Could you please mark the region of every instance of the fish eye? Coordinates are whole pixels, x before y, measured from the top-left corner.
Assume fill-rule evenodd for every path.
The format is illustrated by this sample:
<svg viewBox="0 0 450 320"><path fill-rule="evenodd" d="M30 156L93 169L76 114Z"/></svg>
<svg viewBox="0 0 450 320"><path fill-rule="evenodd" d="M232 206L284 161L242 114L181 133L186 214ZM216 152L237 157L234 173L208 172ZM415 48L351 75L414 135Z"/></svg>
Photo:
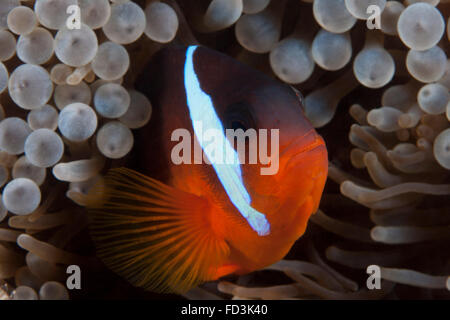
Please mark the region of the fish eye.
<svg viewBox="0 0 450 320"><path fill-rule="evenodd" d="M245 102L239 102L231 105L227 107L224 115L224 119L225 129L232 129L234 130L241 129L244 131L255 127L254 121L250 111L249 105Z"/></svg>
<svg viewBox="0 0 450 320"><path fill-rule="evenodd" d="M231 125L231 129L235 130L239 129L243 129L241 130L246 131L248 129L244 123L242 121L238 120L233 120L235 121L232 121Z"/></svg>

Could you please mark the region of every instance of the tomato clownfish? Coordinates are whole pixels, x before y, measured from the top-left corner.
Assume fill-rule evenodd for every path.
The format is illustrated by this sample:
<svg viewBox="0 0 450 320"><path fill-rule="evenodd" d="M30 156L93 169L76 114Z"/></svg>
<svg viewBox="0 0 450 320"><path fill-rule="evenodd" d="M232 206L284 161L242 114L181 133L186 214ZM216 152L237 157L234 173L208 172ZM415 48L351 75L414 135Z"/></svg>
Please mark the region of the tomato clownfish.
<svg viewBox="0 0 450 320"><path fill-rule="evenodd" d="M94 188L90 204L91 232L99 256L108 267L136 286L158 292L184 292L203 282L216 279L229 274L243 274L265 267L283 258L297 239L304 233L310 215L317 210L326 179L328 164L326 147L323 140L304 116L301 101L292 88L244 65L225 55L203 47L174 47L166 48L157 53L136 83L137 89L149 97L153 106L152 121L138 134L135 161L132 166L137 171L126 168L111 169L106 175L101 188ZM247 163L241 160L251 153L238 153L234 144L224 136L228 129L255 130L256 132L278 130L278 140L267 137L267 149L277 156L264 163ZM201 135L201 124L204 129L215 129L223 138L217 146L228 152L229 158L239 161L220 163L213 161L196 163L195 154L182 154L183 159L195 159L190 163L173 161L174 149L181 142L174 133L182 127L195 138L192 143L202 151L204 159L211 160L213 154ZM276 159L277 167L271 173L262 174L264 169L268 170ZM247 147L251 144L250 139L244 142Z"/></svg>

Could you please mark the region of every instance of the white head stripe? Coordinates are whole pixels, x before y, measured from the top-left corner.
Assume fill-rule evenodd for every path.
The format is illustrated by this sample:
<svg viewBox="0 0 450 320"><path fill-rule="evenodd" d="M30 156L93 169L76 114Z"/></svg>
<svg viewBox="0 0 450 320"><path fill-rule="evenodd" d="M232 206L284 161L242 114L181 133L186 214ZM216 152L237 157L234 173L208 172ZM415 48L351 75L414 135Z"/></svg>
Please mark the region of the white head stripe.
<svg viewBox="0 0 450 320"><path fill-rule="evenodd" d="M220 120L216 113L210 96L201 89L199 81L194 68L193 59L193 55L198 46L191 46L187 49L184 73L184 81L188 107L195 135L201 147L212 164L214 169L230 200L249 224L261 237L270 233L270 225L264 214L259 212L251 207L251 199L243 183L239 159L238 155L224 135L224 129ZM221 140L226 155L232 154L234 158L233 164L218 164L211 160L214 156L211 151L211 148L206 148L202 138L201 130L215 129L221 131L223 136Z"/></svg>

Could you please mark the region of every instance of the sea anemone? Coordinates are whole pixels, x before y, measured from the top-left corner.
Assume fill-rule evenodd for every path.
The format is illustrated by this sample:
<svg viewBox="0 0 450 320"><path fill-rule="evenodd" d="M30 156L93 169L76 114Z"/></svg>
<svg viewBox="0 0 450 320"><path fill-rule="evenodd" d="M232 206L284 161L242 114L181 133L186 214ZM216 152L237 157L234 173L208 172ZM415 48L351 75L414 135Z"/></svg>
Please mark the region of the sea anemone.
<svg viewBox="0 0 450 320"><path fill-rule="evenodd" d="M225 53L303 92L305 114L323 136L328 146L330 160L329 177L320 208L311 218L306 234L296 243L286 258L267 268L244 276L232 276L202 285L185 294L185 298L284 299L345 299L450 298L450 257L448 252L450 228L450 124L449 1L323 0L163 0L110 1L106 0L7 0L0 3L0 299L66 299L106 293L95 287L80 294L65 287L67 265L77 265L98 275L104 267L98 262L87 232L86 195L108 168L121 165L135 145L133 131L146 125L152 116L152 105L146 96L134 89L135 79L155 51L170 43L203 44ZM365 289L369 265L379 265L382 282L380 290ZM79 5L81 21L70 20L66 10L70 5ZM112 279L110 286L126 286L123 281L108 273L91 281L103 281L106 275ZM369 5L379 9L379 26L368 11Z"/></svg>

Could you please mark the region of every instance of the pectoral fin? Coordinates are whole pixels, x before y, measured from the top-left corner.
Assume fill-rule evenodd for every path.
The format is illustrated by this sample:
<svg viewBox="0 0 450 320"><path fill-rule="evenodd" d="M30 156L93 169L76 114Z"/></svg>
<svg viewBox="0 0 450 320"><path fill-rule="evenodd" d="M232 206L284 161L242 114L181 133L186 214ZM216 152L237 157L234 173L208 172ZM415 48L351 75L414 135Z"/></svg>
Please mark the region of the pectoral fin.
<svg viewBox="0 0 450 320"><path fill-rule="evenodd" d="M124 168L110 170L101 186L92 190L89 196L97 201L88 201L91 220L90 228L99 256L109 268L128 280L133 285L157 292L184 292L204 281L215 279L218 269L224 262L229 252L229 248L224 239L214 234L209 218L212 208L207 199L176 189L132 170Z"/></svg>

